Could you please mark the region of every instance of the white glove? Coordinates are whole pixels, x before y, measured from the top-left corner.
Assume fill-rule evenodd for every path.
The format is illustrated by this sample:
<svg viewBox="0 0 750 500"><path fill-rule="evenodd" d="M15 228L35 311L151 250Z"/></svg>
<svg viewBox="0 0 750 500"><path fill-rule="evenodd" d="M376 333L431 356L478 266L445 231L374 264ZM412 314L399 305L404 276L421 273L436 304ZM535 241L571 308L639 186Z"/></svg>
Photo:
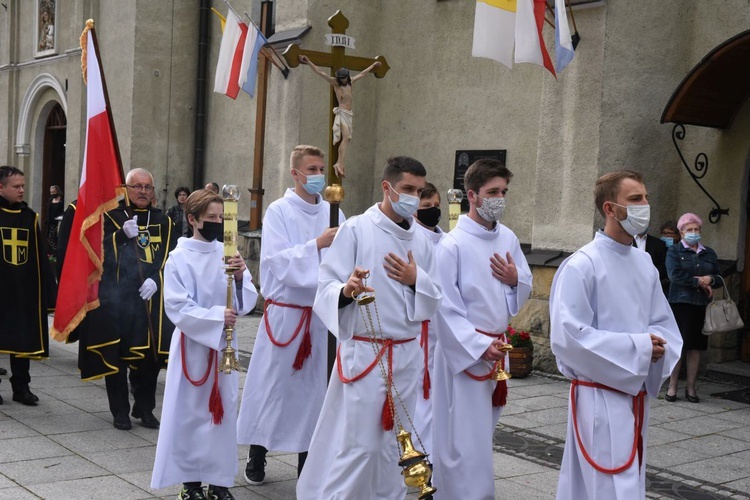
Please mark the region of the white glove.
<svg viewBox="0 0 750 500"><path fill-rule="evenodd" d="M132 219L128 220L123 224L122 229L128 238L133 238L137 235L139 231L137 223L137 216L134 216Z"/></svg>
<svg viewBox="0 0 750 500"><path fill-rule="evenodd" d="M151 278L147 278L138 290L142 299L144 300L148 300L154 295L157 290L157 286L155 282Z"/></svg>

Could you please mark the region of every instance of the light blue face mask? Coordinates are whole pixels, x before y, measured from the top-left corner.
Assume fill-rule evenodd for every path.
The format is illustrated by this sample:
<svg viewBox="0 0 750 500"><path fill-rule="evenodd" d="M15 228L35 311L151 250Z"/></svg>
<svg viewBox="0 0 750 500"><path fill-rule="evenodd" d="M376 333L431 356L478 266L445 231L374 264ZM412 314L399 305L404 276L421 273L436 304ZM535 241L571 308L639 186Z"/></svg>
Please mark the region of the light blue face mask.
<svg viewBox="0 0 750 500"><path fill-rule="evenodd" d="M685 240L688 245L695 245L701 241L701 235L698 233L694 233L690 232L692 233L686 233L683 239Z"/></svg>
<svg viewBox="0 0 750 500"><path fill-rule="evenodd" d="M307 182L303 184L303 188L310 194L316 194L321 192L325 186L325 174L314 174L306 175L298 170L296 171L305 177Z"/></svg>
<svg viewBox="0 0 750 500"><path fill-rule="evenodd" d="M664 241L667 247L671 247L674 243L674 238L672 237L660 237L661 240Z"/></svg>
<svg viewBox="0 0 750 500"><path fill-rule="evenodd" d="M395 213L404 218L410 218L417 211L420 201L419 197L403 193L398 193L389 182L388 184L390 189L395 193L399 195L398 201L394 202L391 199L391 205Z"/></svg>

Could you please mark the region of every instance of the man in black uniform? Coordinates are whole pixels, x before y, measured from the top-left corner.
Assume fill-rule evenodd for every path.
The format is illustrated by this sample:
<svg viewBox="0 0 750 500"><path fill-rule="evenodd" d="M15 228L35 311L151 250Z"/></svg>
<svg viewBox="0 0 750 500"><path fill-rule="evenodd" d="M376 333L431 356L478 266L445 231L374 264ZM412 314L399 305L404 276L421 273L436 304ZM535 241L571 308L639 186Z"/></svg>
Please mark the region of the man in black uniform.
<svg viewBox="0 0 750 500"><path fill-rule="evenodd" d="M114 416L114 428L126 430L131 428L127 369L130 368L135 402L131 415L139 419L145 427L158 428L159 422L153 414L158 372L167 359L173 326L163 311L163 268L169 253L175 246L177 238L173 231L173 223L162 211L150 205L154 195L153 177L148 171L138 168L127 173L126 183L130 206L123 201L118 208L106 213L104 217L104 269L99 289L100 307L89 312L87 328L80 330L79 349L79 363L82 379L89 380L105 377L110 410Z"/></svg>
<svg viewBox="0 0 750 500"><path fill-rule="evenodd" d="M0 352L10 354L12 400L33 407L40 399L30 391L30 359L40 359L49 357L48 319L46 314L54 308L56 286L42 238L37 214L23 202L25 183L23 171L11 166L0 166L0 239L2 243L2 257L0 261Z"/></svg>

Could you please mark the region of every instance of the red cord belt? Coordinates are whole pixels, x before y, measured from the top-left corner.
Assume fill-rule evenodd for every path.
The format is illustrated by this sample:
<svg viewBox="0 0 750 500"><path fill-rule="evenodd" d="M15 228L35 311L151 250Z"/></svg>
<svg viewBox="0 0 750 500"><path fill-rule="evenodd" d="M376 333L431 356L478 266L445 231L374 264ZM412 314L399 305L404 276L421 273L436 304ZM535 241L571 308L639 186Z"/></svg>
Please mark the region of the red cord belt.
<svg viewBox="0 0 750 500"><path fill-rule="evenodd" d="M312 307L308 306L301 306L283 303L270 299L266 299L264 303L264 312L263 317L266 331L269 338L273 345L282 348L287 347L291 342L295 340L304 326L304 332L303 337L293 364L294 371L300 370L304 364L304 360L311 356L312 350L310 327L312 316ZM277 306L302 310L300 321L291 337L288 341L283 343L279 341L273 336L270 324L268 318L267 310L269 305L273 305Z"/></svg>
<svg viewBox="0 0 750 500"><path fill-rule="evenodd" d="M498 381L492 396L492 401L493 407L501 407L506 405L507 401L507 395L508 391L507 386L507 381L504 380ZM476 375L469 372L468 369L463 372L475 381L484 381L491 380L499 364L500 368L504 370L505 368L505 358L504 356L493 364L493 366L487 374L483 375ZM476 328L476 332L489 337L501 340L506 343L506 338L504 333L495 333L487 332Z"/></svg>
<svg viewBox="0 0 750 500"><path fill-rule="evenodd" d="M577 442L580 450L586 460L594 469L605 474L618 474L630 468L637 453L639 460L639 469L642 464L643 448L642 432L644 420L644 407L645 391L640 391L638 395L632 396L633 400L634 430L634 440L630 457L622 466L614 468L606 468L596 463L586 450L580 436L577 420L576 387L581 386L611 391L623 394L627 394L618 390L599 383L579 380L571 380L570 396L572 409L572 418Z"/></svg>
<svg viewBox="0 0 750 500"><path fill-rule="evenodd" d="M214 372L214 379L209 399L208 406L209 412L212 417L212 423L218 425L222 423L224 412L223 404L218 384L218 351L209 348L207 358L207 367L203 377L199 380L195 380L190 377L186 363L185 340L185 334L181 331L180 343L181 357L183 376L194 386L199 387L205 384L211 372L212 366L216 365Z"/></svg>
<svg viewBox="0 0 750 500"><path fill-rule="evenodd" d="M371 364L362 371L361 373L350 378L344 377L340 356L340 349L341 345L338 345L336 359L338 376L342 383L347 384L360 380L369 374L379 362L382 358L384 354L387 354L387 364L386 397L383 407L381 419L382 426L385 431L389 431L393 429L393 417L394 405L391 387L393 384L393 370L392 366L393 350L393 345L402 344L416 340L413 338L396 340L392 339L374 339L369 337L355 336L351 340L378 343L382 346Z"/></svg>

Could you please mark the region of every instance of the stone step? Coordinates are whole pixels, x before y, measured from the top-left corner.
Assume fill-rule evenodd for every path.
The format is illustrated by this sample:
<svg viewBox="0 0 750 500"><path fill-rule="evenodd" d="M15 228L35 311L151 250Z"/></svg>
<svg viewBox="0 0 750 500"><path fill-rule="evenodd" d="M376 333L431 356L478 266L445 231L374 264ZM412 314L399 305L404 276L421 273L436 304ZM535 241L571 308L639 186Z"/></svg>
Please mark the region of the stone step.
<svg viewBox="0 0 750 500"><path fill-rule="evenodd" d="M750 386L750 363L746 363L741 361L733 361L721 363L708 363L705 376L710 379L723 382L728 382L746 386Z"/></svg>

